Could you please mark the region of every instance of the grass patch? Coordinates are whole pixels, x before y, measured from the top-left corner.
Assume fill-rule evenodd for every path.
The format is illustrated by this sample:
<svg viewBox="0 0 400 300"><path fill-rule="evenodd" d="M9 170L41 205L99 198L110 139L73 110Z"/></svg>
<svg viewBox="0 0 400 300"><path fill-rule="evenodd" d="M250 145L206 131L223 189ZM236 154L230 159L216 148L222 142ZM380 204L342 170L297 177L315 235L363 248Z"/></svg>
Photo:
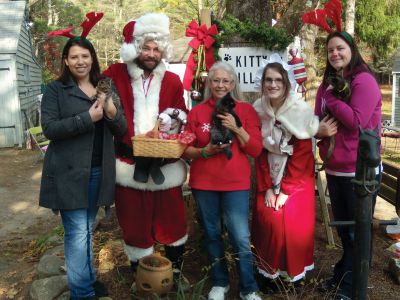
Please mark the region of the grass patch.
<svg viewBox="0 0 400 300"><path fill-rule="evenodd" d="M47 250L52 246L50 245L49 244L49 240L52 236L56 236L63 237L64 235L64 229L62 225L58 225L50 231L43 235L37 239L30 242L27 251L25 252L25 256L28 257L34 258L38 258Z"/></svg>

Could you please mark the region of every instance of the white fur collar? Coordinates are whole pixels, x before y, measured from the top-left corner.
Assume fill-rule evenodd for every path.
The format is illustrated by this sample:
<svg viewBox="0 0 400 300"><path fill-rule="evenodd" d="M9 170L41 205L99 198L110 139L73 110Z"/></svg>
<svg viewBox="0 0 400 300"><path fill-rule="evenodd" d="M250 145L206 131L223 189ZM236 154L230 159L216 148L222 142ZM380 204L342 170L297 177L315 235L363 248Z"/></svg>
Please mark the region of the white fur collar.
<svg viewBox="0 0 400 300"><path fill-rule="evenodd" d="M253 105L259 116L262 123L263 128L265 125L270 126L274 124L277 119L289 132L299 139L305 139L312 138L317 132L319 124L318 117L315 116L310 106L300 98L296 96L289 96L284 103L275 114L268 100L263 96L255 101ZM264 134L264 132L262 132L264 139Z"/></svg>
<svg viewBox="0 0 400 300"><path fill-rule="evenodd" d="M185 162L180 159L173 163L167 164L162 166L161 169L162 172L165 177L164 183L160 185L155 184L150 175L149 182L145 183L138 182L133 179L134 169L135 171L135 166L127 163L117 158L116 161L116 183L121 186L128 187L140 190L155 191L165 190L171 188L180 186L186 181L187 177L187 166Z"/></svg>
<svg viewBox="0 0 400 300"><path fill-rule="evenodd" d="M149 131L152 130L156 122L159 112L159 96L162 82L166 69L165 64L161 61L157 67L152 71L153 77L150 83L146 97L143 87L142 74L143 76L143 70L138 67L136 63L128 63L127 66L128 72L131 78L131 83L133 91L134 101L134 129L135 135L140 134L144 134Z"/></svg>

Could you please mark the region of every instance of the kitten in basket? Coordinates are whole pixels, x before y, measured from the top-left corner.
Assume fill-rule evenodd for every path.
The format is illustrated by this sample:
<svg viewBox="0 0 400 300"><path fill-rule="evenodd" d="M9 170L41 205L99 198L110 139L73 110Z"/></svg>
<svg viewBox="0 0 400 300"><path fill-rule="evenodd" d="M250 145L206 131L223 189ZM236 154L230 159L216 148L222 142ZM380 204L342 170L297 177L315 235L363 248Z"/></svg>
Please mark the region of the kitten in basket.
<svg viewBox="0 0 400 300"><path fill-rule="evenodd" d="M163 163L163 158L139 157L135 157L135 169L133 177L135 181L144 183L148 183L149 176L151 176L155 184L159 185L164 183L165 179L164 175L162 172L161 167ZM182 129L182 126L186 124L186 113L180 109L167 108L164 112L160 114L158 118L160 122L159 131L159 138L165 138L164 134L165 135L170 135L179 133ZM151 131L145 135L149 137L153 137L153 132Z"/></svg>
<svg viewBox="0 0 400 300"><path fill-rule="evenodd" d="M211 143L215 145L232 144L234 137L234 133L229 129L223 126L221 120L217 115L223 115L227 113L231 114L235 119L237 127L241 127L242 125L240 119L237 115L234 110L235 105L235 101L229 93L216 103L212 116L211 139ZM223 148L224 152L228 159L232 159L232 154L231 147L230 146Z"/></svg>

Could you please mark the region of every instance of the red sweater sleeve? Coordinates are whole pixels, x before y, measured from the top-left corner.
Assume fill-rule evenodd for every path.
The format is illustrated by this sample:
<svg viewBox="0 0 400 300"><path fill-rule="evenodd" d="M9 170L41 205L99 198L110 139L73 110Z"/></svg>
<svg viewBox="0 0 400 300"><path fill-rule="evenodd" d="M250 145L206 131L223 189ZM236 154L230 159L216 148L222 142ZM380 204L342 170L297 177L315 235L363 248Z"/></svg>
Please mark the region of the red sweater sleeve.
<svg viewBox="0 0 400 300"><path fill-rule="evenodd" d="M312 144L311 139L302 140L294 139L294 144L293 155L289 157L287 164L286 172L281 183L281 190L284 194L289 195L293 193L297 188L301 188L304 180L309 180L310 177L314 177L314 158L312 150Z"/></svg>
<svg viewBox="0 0 400 300"><path fill-rule="evenodd" d="M258 116L254 108L250 105L246 105L246 111L245 115L246 117L244 121L244 128L249 135L249 139L247 143L240 147L244 152L254 158L260 155L262 148L262 141L260 125L260 121Z"/></svg>

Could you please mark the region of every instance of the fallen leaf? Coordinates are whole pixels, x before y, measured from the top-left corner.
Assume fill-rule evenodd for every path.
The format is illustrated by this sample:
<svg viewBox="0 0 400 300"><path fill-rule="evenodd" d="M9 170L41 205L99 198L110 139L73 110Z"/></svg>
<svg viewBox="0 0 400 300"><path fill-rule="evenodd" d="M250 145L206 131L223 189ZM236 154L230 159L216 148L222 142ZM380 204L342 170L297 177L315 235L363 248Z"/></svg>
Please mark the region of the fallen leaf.
<svg viewBox="0 0 400 300"><path fill-rule="evenodd" d="M14 299L14 298L18 293L20 291L14 288L12 288L10 289L6 292L6 298L9 299Z"/></svg>

